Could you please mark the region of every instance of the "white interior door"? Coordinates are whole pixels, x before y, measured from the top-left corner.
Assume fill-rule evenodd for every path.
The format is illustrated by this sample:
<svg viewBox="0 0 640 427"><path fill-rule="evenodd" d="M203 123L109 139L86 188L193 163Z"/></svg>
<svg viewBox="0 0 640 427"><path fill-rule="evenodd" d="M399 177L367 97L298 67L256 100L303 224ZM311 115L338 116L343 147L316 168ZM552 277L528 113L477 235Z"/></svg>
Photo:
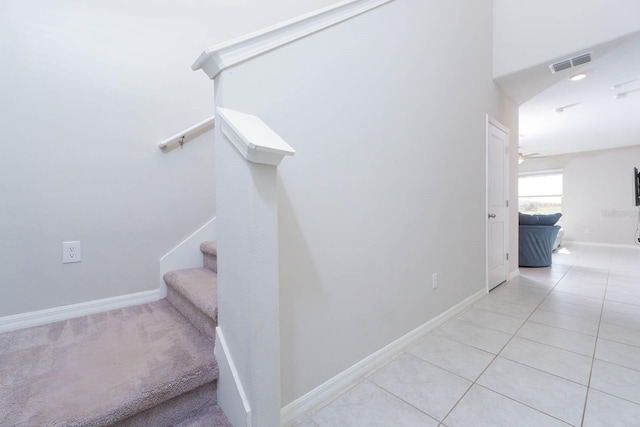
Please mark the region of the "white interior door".
<svg viewBox="0 0 640 427"><path fill-rule="evenodd" d="M508 279L508 275L508 193L508 146L508 129L489 117L487 127L487 255L487 287L489 291Z"/></svg>

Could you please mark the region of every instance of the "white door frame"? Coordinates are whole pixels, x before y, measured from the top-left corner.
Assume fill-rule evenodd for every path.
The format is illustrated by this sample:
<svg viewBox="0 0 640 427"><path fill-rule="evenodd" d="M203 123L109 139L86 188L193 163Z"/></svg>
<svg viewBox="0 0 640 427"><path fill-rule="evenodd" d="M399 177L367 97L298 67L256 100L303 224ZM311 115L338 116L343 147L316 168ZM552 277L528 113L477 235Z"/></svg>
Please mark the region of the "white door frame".
<svg viewBox="0 0 640 427"><path fill-rule="evenodd" d="M510 195L509 180L510 175L509 166L509 154L510 142L509 144L510 130L501 123L489 115L486 115L486 125L485 158L486 179L485 210L485 216L489 211L489 183L490 179L489 170L489 136L490 124L506 133L507 147L507 154L505 160L505 180L504 184L505 192L507 196L507 200L511 203L508 197ZM485 261L485 284L486 292L489 293L489 275L490 271L489 266L489 223L485 219L485 250L486 254ZM509 213L509 209L507 206L507 211L505 217L505 227L504 242L507 253L509 253L510 247L509 243L510 239L509 232L510 228ZM509 277L509 263L507 259L507 267L505 277L507 281Z"/></svg>

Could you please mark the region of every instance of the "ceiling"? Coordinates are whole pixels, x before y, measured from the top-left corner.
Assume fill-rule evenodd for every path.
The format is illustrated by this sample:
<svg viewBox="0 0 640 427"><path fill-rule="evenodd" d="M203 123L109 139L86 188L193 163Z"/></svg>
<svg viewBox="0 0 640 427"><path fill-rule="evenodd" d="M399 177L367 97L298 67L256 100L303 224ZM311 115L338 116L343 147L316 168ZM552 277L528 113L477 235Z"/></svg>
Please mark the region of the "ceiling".
<svg viewBox="0 0 640 427"><path fill-rule="evenodd" d="M605 44L582 50L566 56L499 79L498 83L520 106L519 115L520 152L525 155L536 153L541 156L547 156L636 145L640 145L640 31ZM548 65L591 51L592 62L552 74ZM570 77L579 73L586 73L587 77L579 81L570 81ZM565 107L563 112L555 112L559 107Z"/></svg>

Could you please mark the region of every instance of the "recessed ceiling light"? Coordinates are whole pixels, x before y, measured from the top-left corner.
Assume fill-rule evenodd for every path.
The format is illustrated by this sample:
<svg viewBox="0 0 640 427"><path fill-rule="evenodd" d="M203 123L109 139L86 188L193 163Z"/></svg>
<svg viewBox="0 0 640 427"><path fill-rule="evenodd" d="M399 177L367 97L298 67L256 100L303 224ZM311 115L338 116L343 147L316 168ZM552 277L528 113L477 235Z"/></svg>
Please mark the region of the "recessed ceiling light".
<svg viewBox="0 0 640 427"><path fill-rule="evenodd" d="M571 81L578 81L583 79L587 77L587 74L585 73L578 73L580 74L576 74L571 77L570 78Z"/></svg>

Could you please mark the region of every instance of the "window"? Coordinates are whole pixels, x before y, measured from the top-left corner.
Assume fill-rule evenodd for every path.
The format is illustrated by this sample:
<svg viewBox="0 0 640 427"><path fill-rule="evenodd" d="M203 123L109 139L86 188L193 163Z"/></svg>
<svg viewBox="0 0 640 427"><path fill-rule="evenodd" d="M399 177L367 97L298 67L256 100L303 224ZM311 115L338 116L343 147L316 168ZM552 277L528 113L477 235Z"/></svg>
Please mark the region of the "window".
<svg viewBox="0 0 640 427"><path fill-rule="evenodd" d="M519 202L519 211L528 214L545 214L558 212L562 212L562 202L563 172L557 171L551 171L521 174L519 178L518 186Z"/></svg>

